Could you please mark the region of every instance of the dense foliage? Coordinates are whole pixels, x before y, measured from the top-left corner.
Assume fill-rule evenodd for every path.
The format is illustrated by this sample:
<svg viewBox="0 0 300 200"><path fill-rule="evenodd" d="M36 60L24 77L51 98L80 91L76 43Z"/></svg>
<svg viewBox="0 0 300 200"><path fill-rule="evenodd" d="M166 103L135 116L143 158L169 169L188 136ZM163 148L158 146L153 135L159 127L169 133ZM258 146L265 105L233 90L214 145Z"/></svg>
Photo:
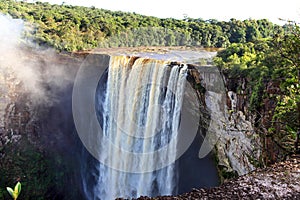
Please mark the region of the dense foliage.
<svg viewBox="0 0 300 200"><path fill-rule="evenodd" d="M229 78L239 79L243 78L247 80L247 92L250 103L251 111L257 115L256 123L264 141L264 146L266 154L265 160L274 161L281 159L290 154L298 151L300 119L300 53L300 28L296 25L289 25L289 30L284 34L279 34L270 39L260 40L242 44L231 44L227 49L220 51L215 59L216 63ZM273 151L275 146L277 147L276 151L278 151L276 157L267 152Z"/></svg>
<svg viewBox="0 0 300 200"><path fill-rule="evenodd" d="M273 24L267 20L253 20L251 19L243 21L232 19L228 22L212 20L193 19L186 17L182 20L173 19L171 18L163 19L131 13L119 12L114 12L102 9L65 5L54 5L39 2L33 3L27 3L22 1L6 0L0 0L0 12L7 13L16 18L20 18L24 19L31 24L36 24L31 37L40 44L52 46L60 50L72 51L99 47L136 46L144 46L148 45L153 46L176 46L187 45L209 47L226 47L231 43L241 43L254 41L259 38L266 38L271 37L277 33L283 32L283 28Z"/></svg>

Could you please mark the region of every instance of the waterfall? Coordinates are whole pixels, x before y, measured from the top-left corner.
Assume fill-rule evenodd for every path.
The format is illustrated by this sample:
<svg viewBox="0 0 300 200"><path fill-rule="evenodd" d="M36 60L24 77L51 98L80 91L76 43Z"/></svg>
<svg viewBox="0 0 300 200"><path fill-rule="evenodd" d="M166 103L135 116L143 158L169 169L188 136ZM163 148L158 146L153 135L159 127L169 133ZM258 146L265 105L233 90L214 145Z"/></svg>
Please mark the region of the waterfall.
<svg viewBox="0 0 300 200"><path fill-rule="evenodd" d="M98 199L113 199L117 197L134 198L145 195L149 196L166 195L176 194L177 176L175 162L177 157L178 133L181 117L181 110L186 79L187 66L182 64L176 64L165 61L125 56L112 56L109 63L108 74L105 90L101 92L97 91L96 98L96 108L98 116L98 120L101 125L103 132L103 138L106 138L105 142L101 142L99 148L99 156L104 163L100 163L98 167L98 177L94 192Z"/></svg>

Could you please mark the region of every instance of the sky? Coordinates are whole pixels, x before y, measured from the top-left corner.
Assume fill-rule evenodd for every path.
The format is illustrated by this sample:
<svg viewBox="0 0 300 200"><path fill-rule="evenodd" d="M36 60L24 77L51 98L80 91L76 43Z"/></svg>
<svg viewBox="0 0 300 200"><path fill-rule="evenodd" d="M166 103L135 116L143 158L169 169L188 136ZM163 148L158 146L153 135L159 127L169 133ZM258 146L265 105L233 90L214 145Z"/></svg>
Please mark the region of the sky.
<svg viewBox="0 0 300 200"><path fill-rule="evenodd" d="M120 11L133 12L141 14L163 18L173 17L172 18L182 19L186 16L193 18L201 18L205 20L210 19L216 19L222 21L227 21L232 18L243 20L246 19L267 19L275 23L283 24L285 23L277 19L280 18L293 21L300 22L300 0L249 0L245 1L241 0L38 0L44 2L48 2L54 4L61 4L64 2L65 4L85 6L89 7L93 6L100 8L116 11ZM35 0L31 0L30 2Z"/></svg>

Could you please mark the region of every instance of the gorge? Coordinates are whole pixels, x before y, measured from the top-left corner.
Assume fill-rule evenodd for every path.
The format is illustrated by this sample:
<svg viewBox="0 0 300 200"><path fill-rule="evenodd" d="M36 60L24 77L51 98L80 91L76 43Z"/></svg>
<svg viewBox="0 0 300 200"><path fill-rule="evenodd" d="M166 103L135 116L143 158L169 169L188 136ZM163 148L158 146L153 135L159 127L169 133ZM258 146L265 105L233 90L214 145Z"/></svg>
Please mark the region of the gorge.
<svg viewBox="0 0 300 200"><path fill-rule="evenodd" d="M125 56L118 52L96 52L85 54L78 53L74 58L62 55L59 59L51 60L59 63L59 68L68 70L69 78L60 86L49 80L41 85L53 100L42 103L34 104L28 95L29 90L19 91L9 87L14 97L4 101L19 108L13 112L15 108L4 104L5 112L11 112L18 120L28 116L24 122L12 121L12 115L7 115L3 141L13 145L17 144L24 148L31 147L41 154L43 160L50 160L51 164L37 165L44 166L42 176L48 177L52 172L59 183L50 181L45 187L53 187L45 195L62 199L65 195L89 199L106 199L120 197L131 197L181 194L195 188L218 186L220 169L227 173L244 174L254 169L246 155L257 156L252 148L253 137L244 134L244 129L251 130L251 123L246 121L242 114L236 115L230 114L234 122L230 122L228 110L228 94L235 95L226 91L223 78L218 69L212 66L210 62L215 52L180 50L153 50L137 53L129 47ZM115 146L105 149L107 142L99 143L100 135L97 128L104 129L102 137L107 137ZM44 54L42 58L36 55L38 70L45 70L40 63L48 63L51 58ZM148 138L142 135L134 136L127 133L140 134L143 132L131 132L127 130L148 130L156 131L148 133ZM51 80L60 79L54 66L45 65L52 69L46 74L52 74ZM133 157L132 152L149 156L143 161L144 157ZM30 185L30 179L26 179L26 170L21 182ZM122 93L126 95L107 101L107 94L111 98ZM146 101L149 108L145 107L139 100L147 97ZM60 190L71 183L76 191L71 188ZM162 153L156 157L151 154L157 150ZM115 73L110 75L109 67L114 67ZM114 136L104 130L113 129ZM29 156L25 157L35 163L35 158ZM4 164L9 157L3 156ZM178 90L177 84L185 89ZM235 98L230 100L234 107ZM117 121L117 127L110 126ZM85 69L93 69L85 74ZM14 82L9 81L2 84L10 84ZM93 122L91 113L95 113ZM35 191L34 187L30 187L30 191ZM217 148L210 144L217 143ZM177 133L178 139L172 136ZM87 105L79 104L87 101ZM120 151L114 147L122 147ZM24 195L30 195L25 190ZM17 76L14 80L19 83ZM175 139L176 143L170 143ZM78 177L78 169L81 173Z"/></svg>

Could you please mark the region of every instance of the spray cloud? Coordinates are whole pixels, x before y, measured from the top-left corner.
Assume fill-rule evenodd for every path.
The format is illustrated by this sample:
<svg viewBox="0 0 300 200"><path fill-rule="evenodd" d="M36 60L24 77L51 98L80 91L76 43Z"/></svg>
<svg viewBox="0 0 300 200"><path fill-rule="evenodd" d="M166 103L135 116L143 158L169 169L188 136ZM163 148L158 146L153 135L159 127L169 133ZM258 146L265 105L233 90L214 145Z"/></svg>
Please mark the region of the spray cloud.
<svg viewBox="0 0 300 200"><path fill-rule="evenodd" d="M21 83L23 92L29 94L30 100L33 104L43 104L48 105L55 102L55 92L51 91L47 88L49 85L57 90L61 89L69 83L72 78L65 65L67 63L60 62L58 54L52 49L47 49L39 47L28 40L24 39L23 35L24 31L30 31L31 27L26 24L23 20L13 18L7 15L0 15L0 75L1 85L3 85L3 81L6 80L10 76L14 78L15 83ZM8 92L9 88L2 87L1 93L4 95Z"/></svg>

